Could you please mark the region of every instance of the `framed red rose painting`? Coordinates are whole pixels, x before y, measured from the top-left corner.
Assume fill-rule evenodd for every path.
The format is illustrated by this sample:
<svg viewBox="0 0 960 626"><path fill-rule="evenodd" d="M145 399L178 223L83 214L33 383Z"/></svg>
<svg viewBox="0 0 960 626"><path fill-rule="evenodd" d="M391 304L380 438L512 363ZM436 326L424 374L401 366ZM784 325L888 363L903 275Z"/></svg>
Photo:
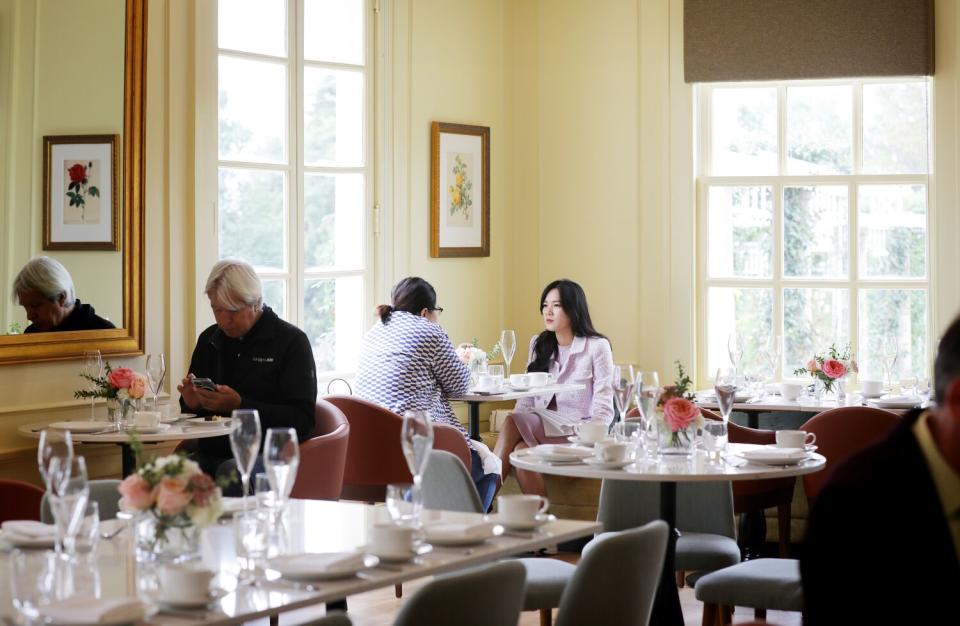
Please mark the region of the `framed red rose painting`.
<svg viewBox="0 0 960 626"><path fill-rule="evenodd" d="M43 136L43 250L119 250L119 176L118 135L72 135L68 136Z"/></svg>

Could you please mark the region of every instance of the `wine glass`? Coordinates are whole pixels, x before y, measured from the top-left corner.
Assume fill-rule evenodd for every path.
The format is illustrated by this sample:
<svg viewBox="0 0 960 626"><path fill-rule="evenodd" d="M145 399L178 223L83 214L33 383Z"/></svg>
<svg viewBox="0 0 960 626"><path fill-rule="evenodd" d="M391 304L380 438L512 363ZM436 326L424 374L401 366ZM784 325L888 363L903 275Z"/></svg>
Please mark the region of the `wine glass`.
<svg viewBox="0 0 960 626"><path fill-rule="evenodd" d="M885 371L887 378L887 387L892 388L894 378L894 374L899 355L899 350L898 339L896 335L889 335L883 341L881 348L884 364Z"/></svg>
<svg viewBox="0 0 960 626"><path fill-rule="evenodd" d="M638 408L641 415L641 424L644 440L644 444L648 454L653 454L656 449L656 444L658 435L655 414L661 391L658 374L654 371L641 371L636 374L634 390Z"/></svg>
<svg viewBox="0 0 960 626"><path fill-rule="evenodd" d="M404 413L401 431L401 444L404 456L413 479L414 487L413 491L414 507L418 526L422 506L422 497L421 488L423 473L427 465L433 446L434 436L430 413L422 410L409 410Z"/></svg>
<svg viewBox="0 0 960 626"><path fill-rule="evenodd" d="M48 468L51 507L56 522L58 542L62 542L62 547L68 558L75 553L77 534L81 526L89 497L89 489L85 459L81 455L68 458L53 457Z"/></svg>
<svg viewBox="0 0 960 626"><path fill-rule="evenodd" d="M163 353L149 354L146 360L146 370L150 387L153 395L153 408L157 411L157 398L166 374L165 358Z"/></svg>
<svg viewBox="0 0 960 626"><path fill-rule="evenodd" d="M715 379L715 392L717 399L718 407L724 422L728 421L734 402L737 389L737 379L736 370L732 368L718 368Z"/></svg>
<svg viewBox="0 0 960 626"><path fill-rule="evenodd" d="M38 446L37 457L39 472L48 490L50 489L49 467L53 459L57 458L64 462L68 459L72 459L74 454L72 442L72 436L69 430L51 429L45 429L41 432Z"/></svg>
<svg viewBox="0 0 960 626"><path fill-rule="evenodd" d="M619 364L614 366L613 371L613 386L615 399L620 415L621 421L625 420L632 399L635 382L635 373L632 364Z"/></svg>
<svg viewBox="0 0 960 626"><path fill-rule="evenodd" d="M782 354L782 335L771 335L768 339L765 352L768 368L768 372L771 373L771 383L776 379L776 371L780 363L780 358Z"/></svg>
<svg viewBox="0 0 960 626"><path fill-rule="evenodd" d="M731 364L737 372L739 371L744 352L744 345L739 335L735 331L728 336L728 354Z"/></svg>
<svg viewBox="0 0 960 626"><path fill-rule="evenodd" d="M506 367L506 374L509 378L510 370L510 365L516 349L516 338L514 330L502 330L500 336L499 342L501 351Z"/></svg>
<svg viewBox="0 0 960 626"><path fill-rule="evenodd" d="M267 428L263 460L270 486L275 495L277 508L283 510L284 506L296 480L300 457L297 435L294 428Z"/></svg>
<svg viewBox="0 0 960 626"><path fill-rule="evenodd" d="M232 428L230 434L230 445L239 472L241 476L242 487L243 509L247 511L247 500L250 477L261 442L261 430L259 414L257 410L245 409L237 409L232 412Z"/></svg>
<svg viewBox="0 0 960 626"><path fill-rule="evenodd" d="M104 364L100 350L83 350L83 358L80 373L86 380L86 388L92 392L96 391L98 387L97 383L91 379L100 379L104 374ZM95 420L95 397L91 396L90 400L91 404L91 420Z"/></svg>

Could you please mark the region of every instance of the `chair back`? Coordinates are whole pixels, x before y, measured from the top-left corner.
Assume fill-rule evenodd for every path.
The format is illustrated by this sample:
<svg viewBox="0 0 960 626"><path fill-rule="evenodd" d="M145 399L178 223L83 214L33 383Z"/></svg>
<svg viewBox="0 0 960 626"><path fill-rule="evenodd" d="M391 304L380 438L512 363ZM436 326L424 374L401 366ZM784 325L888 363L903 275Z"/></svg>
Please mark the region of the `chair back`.
<svg viewBox="0 0 960 626"><path fill-rule="evenodd" d="M505 561L480 567L461 573L436 578L424 586L402 605L393 626L517 626L526 586L526 573L522 564L516 561Z"/></svg>
<svg viewBox="0 0 960 626"><path fill-rule="evenodd" d="M336 611L318 619L308 622L302 623L301 626L352 626L352 622L346 614L340 611Z"/></svg>
<svg viewBox="0 0 960 626"><path fill-rule="evenodd" d="M372 402L353 396L328 396L324 399L341 410L349 423L350 427L341 498L371 502L384 502L386 484L411 482L412 478L402 453L400 442L402 417ZM465 465L471 463L469 450L462 434L455 428L442 424L434 423L434 449L446 450L458 456Z"/></svg>
<svg viewBox="0 0 960 626"><path fill-rule="evenodd" d="M44 497L44 490L33 484L17 480L0 480L0 501L4 502L0 510L0 523L10 520L28 520L39 521L41 517L41 504Z"/></svg>
<svg viewBox="0 0 960 626"><path fill-rule="evenodd" d="M677 527L680 531L715 534L735 539L735 525L731 485L729 481L677 483L676 511ZM605 531L617 531L632 529L662 517L660 513L660 489L658 483L635 481L622 481L604 480L601 485L597 519L602 523Z"/></svg>
<svg viewBox="0 0 960 626"><path fill-rule="evenodd" d="M594 541L589 551L585 552L561 596L556 626L579 626L597 624L608 626L646 626L649 622L655 594L660 578L667 547L668 525L661 520L655 520L641 527L605 536Z"/></svg>
<svg viewBox="0 0 960 626"><path fill-rule="evenodd" d="M803 424L799 429L816 434L817 452L828 459L824 470L803 476L804 487L808 500L813 500L834 468L852 454L877 441L899 422L900 418L897 414L879 408L859 406L855 407L841 407L825 411L816 415Z"/></svg>
<svg viewBox="0 0 960 626"><path fill-rule="evenodd" d="M322 399L318 399L315 408L315 425L311 438L300 444L300 461L296 481L291 491L291 497L304 499L335 500L339 499L342 488L350 433L350 426L342 411L332 404Z"/></svg>
<svg viewBox="0 0 960 626"><path fill-rule="evenodd" d="M422 480L422 494L424 507L429 509L479 513L483 512L482 504L475 485L470 474L460 459L453 454L442 450L432 450Z"/></svg>
<svg viewBox="0 0 960 626"><path fill-rule="evenodd" d="M120 494L118 489L121 481L113 479L88 480L89 492L88 501L97 503L100 520L115 519L119 510ZM40 509L41 521L45 523L55 523L47 494L44 493Z"/></svg>

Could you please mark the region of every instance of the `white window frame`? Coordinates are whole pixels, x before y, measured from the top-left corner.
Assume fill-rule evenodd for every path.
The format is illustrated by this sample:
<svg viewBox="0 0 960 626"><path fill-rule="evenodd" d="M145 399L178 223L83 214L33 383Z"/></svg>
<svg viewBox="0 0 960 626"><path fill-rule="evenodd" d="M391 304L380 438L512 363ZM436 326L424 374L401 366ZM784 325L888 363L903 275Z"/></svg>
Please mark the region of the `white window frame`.
<svg viewBox="0 0 960 626"><path fill-rule="evenodd" d="M712 381L716 372L709 371L708 290L713 287L756 288L773 289L772 333L784 336L783 290L787 288L844 288L848 290L850 344L855 354L859 354L859 294L862 289L878 288L893 289L925 289L927 293L927 357L932 360L936 329L933 323L934 299L932 291L936 264L932 252L933 229L935 212L932 174L934 170L933 151L933 126L934 120L932 80L921 77L885 77L872 79L813 80L698 84L695 89L697 130L695 134L697 145L697 244L698 256L697 281L698 381ZM868 84L886 84L896 82L921 82L927 85L928 117L928 174L893 175L879 174L824 175L786 175L786 92L791 86L853 86L852 123L853 133L852 160L855 172L859 172L862 154L862 87ZM922 184L926 190L926 276L919 278L867 279L859 277L858 210L856 189L860 184ZM848 187L848 277L843 279L823 278L792 278L783 276L783 187L824 184L843 185ZM778 175L756 176L717 176L703 174L712 171L711 93L714 88L777 87ZM708 273L709 257L709 188L713 186L766 186L771 188L773 200L773 241L771 278L711 278ZM779 380L800 380L790 372L781 372L785 355L781 354L774 376Z"/></svg>

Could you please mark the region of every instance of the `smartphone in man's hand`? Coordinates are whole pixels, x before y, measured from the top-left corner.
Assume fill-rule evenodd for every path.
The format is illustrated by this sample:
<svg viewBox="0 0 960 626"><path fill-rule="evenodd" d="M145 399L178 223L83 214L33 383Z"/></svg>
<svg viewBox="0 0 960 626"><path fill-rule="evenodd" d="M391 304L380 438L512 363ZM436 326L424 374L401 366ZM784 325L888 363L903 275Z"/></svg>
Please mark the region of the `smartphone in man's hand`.
<svg viewBox="0 0 960 626"><path fill-rule="evenodd" d="M217 387L215 383L209 378L194 378L192 382L194 386L198 387L212 391L217 391Z"/></svg>

